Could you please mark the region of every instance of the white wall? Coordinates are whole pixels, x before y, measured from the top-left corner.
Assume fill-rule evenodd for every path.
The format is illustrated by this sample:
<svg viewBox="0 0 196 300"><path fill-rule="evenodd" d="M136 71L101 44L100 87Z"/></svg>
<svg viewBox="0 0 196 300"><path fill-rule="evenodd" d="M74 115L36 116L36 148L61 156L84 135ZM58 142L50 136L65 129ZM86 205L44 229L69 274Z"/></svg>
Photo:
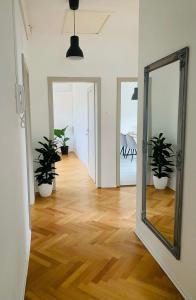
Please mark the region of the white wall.
<svg viewBox="0 0 196 300"><path fill-rule="evenodd" d="M2 130L1 137L1 146L0 151L1 159L0 188L1 192L0 211L0 238L1 242L0 253L0 299L5 300L20 300L24 299L24 292L27 263L29 253L30 239L30 233L28 221L28 207L27 184L26 158L25 143L25 130L21 129L18 115L16 113L15 88L15 82L14 41L12 9L12 0L2 0L0 3L0 18L1 22L0 31L1 42L0 69L0 88L1 92L0 97L1 106L0 115L0 126ZM18 62L18 66L21 65L20 55L22 51L25 51L25 37L17 1L15 1L16 7L17 39L17 45L18 49L17 54ZM20 83L22 79L20 67L18 71L19 79Z"/></svg>
<svg viewBox="0 0 196 300"><path fill-rule="evenodd" d="M150 112L149 121L151 128L151 136L156 136L160 133L163 132L168 141L172 143L175 147L177 144L177 137L178 117L179 87L180 69L179 62L176 62L156 70L150 73L151 83Z"/></svg>
<svg viewBox="0 0 196 300"><path fill-rule="evenodd" d="M132 100L131 99L134 92L134 88L137 87L137 82L122 82L121 85L121 133L126 134L132 131L137 132L137 113L138 101Z"/></svg>
<svg viewBox="0 0 196 300"><path fill-rule="evenodd" d="M66 51L69 44L69 37L64 35L49 33L42 33L34 26L33 36L30 42L31 48L30 54L31 56L31 64L30 68L31 78L32 120L33 138L34 148L43 135L48 135L49 130L48 107L47 76L88 77L101 77L102 81L101 128L102 133L101 142L101 153L102 157L101 164L102 187L111 187L116 186L116 109L117 87L117 77L137 77L138 51L138 14L136 9L136 16L131 17L132 7L138 7L138 0L130 1L130 6L127 6L127 15L130 9L130 21L128 32L121 32L116 34L115 26L112 34L90 35L83 35L80 39L80 44L86 58L82 61L74 61L66 60ZM120 20L117 18L116 26L117 28ZM126 37L129 33L129 38Z"/></svg>
<svg viewBox="0 0 196 300"><path fill-rule="evenodd" d="M61 129L67 127L65 126L69 126L66 131L66 137L68 137L71 139L66 143L69 147L69 151L73 151L74 138L73 131L73 90L72 83L54 83L53 86L53 101L54 123L54 128Z"/></svg>
<svg viewBox="0 0 196 300"><path fill-rule="evenodd" d="M140 0L140 30L139 39L140 45L139 54L140 58L139 69L139 120L142 120L143 112L143 70L145 66L185 46L190 46L189 76L188 83L187 115L186 134L185 170L184 175L183 209L182 230L181 261L176 260L162 244L144 224L141 220L142 192L142 122L138 122L139 149L138 158L138 175L137 212L137 220L136 231L139 236L176 285L183 293L186 299L192 300L196 299L196 287L195 283L196 267L196 261L195 257L196 249L196 237L195 233L196 223L195 213L196 209L195 192L196 164L196 160L195 156L196 150L196 142L195 133L196 123L195 119L196 103L195 99L196 91L195 79L196 73L195 67L196 63L196 46L195 31L196 23L195 19L196 3L194 0L185 1L183 0L165 0L164 2L155 0Z"/></svg>

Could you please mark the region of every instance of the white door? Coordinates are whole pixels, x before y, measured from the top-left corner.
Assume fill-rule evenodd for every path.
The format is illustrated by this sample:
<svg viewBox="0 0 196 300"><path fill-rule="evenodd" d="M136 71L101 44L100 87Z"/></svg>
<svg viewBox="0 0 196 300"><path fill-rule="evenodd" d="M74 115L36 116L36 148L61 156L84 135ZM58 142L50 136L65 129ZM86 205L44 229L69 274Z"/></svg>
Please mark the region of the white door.
<svg viewBox="0 0 196 300"><path fill-rule="evenodd" d="M95 87L93 83L92 85L88 90L88 172L93 181L96 182L96 145L95 126Z"/></svg>

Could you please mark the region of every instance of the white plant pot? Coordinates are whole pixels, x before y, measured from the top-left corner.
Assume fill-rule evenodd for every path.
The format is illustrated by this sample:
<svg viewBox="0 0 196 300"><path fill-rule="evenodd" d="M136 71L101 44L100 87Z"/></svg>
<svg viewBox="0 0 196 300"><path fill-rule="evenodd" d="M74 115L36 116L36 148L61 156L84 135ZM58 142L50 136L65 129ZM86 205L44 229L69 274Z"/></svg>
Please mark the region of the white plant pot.
<svg viewBox="0 0 196 300"><path fill-rule="evenodd" d="M162 190L166 188L168 181L168 177L164 177L158 178L158 177L153 175L153 182L156 189Z"/></svg>
<svg viewBox="0 0 196 300"><path fill-rule="evenodd" d="M48 184L40 184L42 185L38 186L38 190L41 197L49 197L52 193L53 187L53 183L52 185Z"/></svg>

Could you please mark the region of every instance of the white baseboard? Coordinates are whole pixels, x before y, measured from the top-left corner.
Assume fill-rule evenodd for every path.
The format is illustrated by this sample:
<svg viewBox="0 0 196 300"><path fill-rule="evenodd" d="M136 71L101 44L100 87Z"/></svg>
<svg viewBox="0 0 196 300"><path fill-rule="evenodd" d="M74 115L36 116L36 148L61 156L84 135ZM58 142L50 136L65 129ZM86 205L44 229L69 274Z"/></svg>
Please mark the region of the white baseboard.
<svg viewBox="0 0 196 300"><path fill-rule="evenodd" d="M145 239L140 232L136 229L134 231L137 236L145 246L160 266L170 279L178 290L182 295L185 299L186 300L194 300L188 293L183 290L180 283L176 281L170 273L170 272L164 264L157 255L151 246Z"/></svg>

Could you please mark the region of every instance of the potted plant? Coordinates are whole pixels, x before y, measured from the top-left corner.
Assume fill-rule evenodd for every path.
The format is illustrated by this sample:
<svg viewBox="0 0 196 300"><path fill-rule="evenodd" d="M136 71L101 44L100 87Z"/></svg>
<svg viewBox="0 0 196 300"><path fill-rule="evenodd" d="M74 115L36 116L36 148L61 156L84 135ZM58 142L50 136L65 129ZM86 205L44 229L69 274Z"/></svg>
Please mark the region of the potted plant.
<svg viewBox="0 0 196 300"><path fill-rule="evenodd" d="M68 140L70 140L69 138L65 136L65 133L67 129L69 126L64 127L66 128L60 129L54 129L54 134L59 140L61 144L61 151L62 155L68 155L69 146L66 144Z"/></svg>
<svg viewBox="0 0 196 300"><path fill-rule="evenodd" d="M57 147L56 142L45 137L44 136L45 142L43 143L44 142L39 142L39 144L43 147L34 149L39 153L38 159L35 161L39 163L39 167L36 169L35 173L35 177L38 183L38 190L41 196L43 197L47 197L51 195L52 193L53 185L53 181L56 175L58 175L55 171L54 163L60 161L61 159L57 151Z"/></svg>
<svg viewBox="0 0 196 300"><path fill-rule="evenodd" d="M173 160L170 159L175 155L173 155L172 144L166 142L166 138L164 137L163 133L160 133L158 137L153 137L150 141L149 145L153 146L152 147L152 154L153 155L149 156L152 160L150 164L152 166L153 176L153 182L156 189L165 189L167 185L169 176L169 174L173 172L173 167L172 169L173 165L174 167Z"/></svg>

